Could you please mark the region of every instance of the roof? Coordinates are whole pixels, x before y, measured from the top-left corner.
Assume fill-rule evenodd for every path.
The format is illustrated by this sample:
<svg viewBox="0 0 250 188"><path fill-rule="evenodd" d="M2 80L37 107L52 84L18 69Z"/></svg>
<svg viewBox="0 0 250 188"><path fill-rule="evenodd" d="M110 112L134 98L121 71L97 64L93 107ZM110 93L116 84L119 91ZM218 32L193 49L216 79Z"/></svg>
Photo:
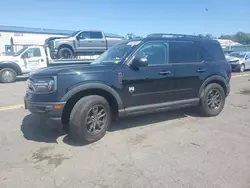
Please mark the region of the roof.
<svg viewBox="0 0 250 188"><path fill-rule="evenodd" d="M23 27L13 26L1 26L0 24L0 32L15 32L28 33L45 34L52 34L65 35L69 35L75 31L67 30L62 30L52 29L36 28Z"/></svg>

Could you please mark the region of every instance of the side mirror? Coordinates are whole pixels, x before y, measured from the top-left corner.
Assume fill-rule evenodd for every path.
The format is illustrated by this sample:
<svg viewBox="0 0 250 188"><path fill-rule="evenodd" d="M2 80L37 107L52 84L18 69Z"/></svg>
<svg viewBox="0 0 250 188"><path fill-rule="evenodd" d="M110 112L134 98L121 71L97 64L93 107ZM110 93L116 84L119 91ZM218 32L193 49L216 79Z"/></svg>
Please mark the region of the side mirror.
<svg viewBox="0 0 250 188"><path fill-rule="evenodd" d="M76 40L80 40L80 35L77 35L76 38Z"/></svg>
<svg viewBox="0 0 250 188"><path fill-rule="evenodd" d="M23 53L25 54L22 54L21 58L23 59L28 58L28 54L27 53Z"/></svg>
<svg viewBox="0 0 250 188"><path fill-rule="evenodd" d="M145 67L149 65L148 64L147 58L143 57L144 58L134 58L132 61L131 65L130 65L132 68L137 70L138 69L141 67Z"/></svg>

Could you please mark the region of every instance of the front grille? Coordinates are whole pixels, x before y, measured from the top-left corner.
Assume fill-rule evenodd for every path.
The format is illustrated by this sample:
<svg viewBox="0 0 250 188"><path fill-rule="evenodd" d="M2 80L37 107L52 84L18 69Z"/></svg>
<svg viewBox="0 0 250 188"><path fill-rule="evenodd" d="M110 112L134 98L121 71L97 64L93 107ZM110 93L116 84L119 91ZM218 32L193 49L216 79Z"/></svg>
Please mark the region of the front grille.
<svg viewBox="0 0 250 188"><path fill-rule="evenodd" d="M54 49L54 41L53 40L49 42L49 49Z"/></svg>

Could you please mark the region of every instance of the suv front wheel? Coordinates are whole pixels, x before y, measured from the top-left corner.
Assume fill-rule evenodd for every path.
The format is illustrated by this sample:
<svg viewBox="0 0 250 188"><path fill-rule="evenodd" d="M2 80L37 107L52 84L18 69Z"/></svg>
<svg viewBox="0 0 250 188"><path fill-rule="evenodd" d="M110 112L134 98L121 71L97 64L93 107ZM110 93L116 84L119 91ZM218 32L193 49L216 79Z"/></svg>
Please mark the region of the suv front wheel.
<svg viewBox="0 0 250 188"><path fill-rule="evenodd" d="M219 84L213 83L208 85L207 85L204 90L202 96L200 100L200 109L201 113L205 116L215 116L219 114L222 110L224 108L225 100L225 93L223 89Z"/></svg>
<svg viewBox="0 0 250 188"><path fill-rule="evenodd" d="M84 97L77 102L73 108L70 117L69 129L69 133L73 140L76 140L77 142L86 143L91 143L101 139L105 134L107 129L110 124L111 120L111 112L109 104L106 99L100 96L96 95L90 95L92 96L88 96Z"/></svg>

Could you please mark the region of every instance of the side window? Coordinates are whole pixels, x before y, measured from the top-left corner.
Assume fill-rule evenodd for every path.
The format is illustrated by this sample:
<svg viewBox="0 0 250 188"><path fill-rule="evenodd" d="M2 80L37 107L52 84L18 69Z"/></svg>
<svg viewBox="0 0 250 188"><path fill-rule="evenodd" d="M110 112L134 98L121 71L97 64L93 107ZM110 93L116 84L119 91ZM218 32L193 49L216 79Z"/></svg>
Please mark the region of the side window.
<svg viewBox="0 0 250 188"><path fill-rule="evenodd" d="M143 57L147 58L149 66L150 65L155 65L166 64L168 61L168 44L163 42L149 42L151 43L147 43L144 45L136 52L135 57L138 58L143 58Z"/></svg>
<svg viewBox="0 0 250 188"><path fill-rule="evenodd" d="M24 58L41 57L41 53L40 48L31 48L27 50L23 55Z"/></svg>
<svg viewBox="0 0 250 188"><path fill-rule="evenodd" d="M187 41L177 41L175 42L170 42L169 45L169 62L172 63L189 63L200 62L199 52L198 47L195 43Z"/></svg>
<svg viewBox="0 0 250 188"><path fill-rule="evenodd" d="M97 39L102 39L103 37L102 33L100 32L90 32L90 38Z"/></svg>
<svg viewBox="0 0 250 188"><path fill-rule="evenodd" d="M90 32L84 32L80 33L77 37L79 39L86 39L90 38Z"/></svg>
<svg viewBox="0 0 250 188"><path fill-rule="evenodd" d="M41 57L41 53L40 48L33 48L33 51L34 57Z"/></svg>
<svg viewBox="0 0 250 188"><path fill-rule="evenodd" d="M204 43L200 44L200 51L201 59L207 61L224 60L225 60L225 56L221 47L219 43L211 42L206 42L208 43Z"/></svg>

